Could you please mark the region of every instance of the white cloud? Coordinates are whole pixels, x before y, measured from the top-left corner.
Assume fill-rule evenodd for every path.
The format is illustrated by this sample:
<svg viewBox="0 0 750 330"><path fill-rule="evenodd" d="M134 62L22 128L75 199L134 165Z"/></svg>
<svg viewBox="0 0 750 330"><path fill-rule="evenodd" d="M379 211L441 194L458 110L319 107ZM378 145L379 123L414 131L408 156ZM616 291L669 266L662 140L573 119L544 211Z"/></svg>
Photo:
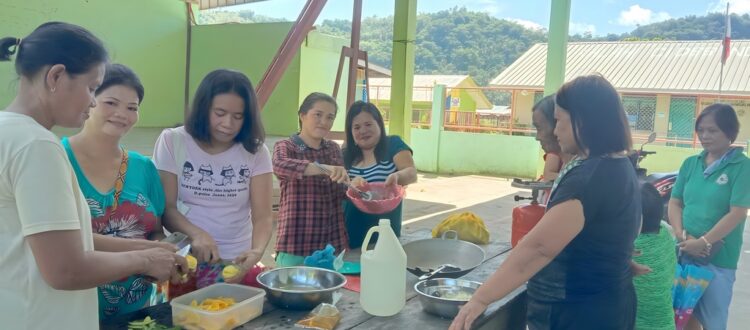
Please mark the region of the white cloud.
<svg viewBox="0 0 750 330"><path fill-rule="evenodd" d="M739 15L750 13L750 0L722 0L711 3L709 6L708 12L716 12L725 13L726 9L726 5L729 1L730 12L736 14L741 14Z"/></svg>
<svg viewBox="0 0 750 330"><path fill-rule="evenodd" d="M655 13L649 9L643 8L639 5L636 4L629 7L629 9L621 12L617 22L621 25L628 26L643 25L666 20L672 18L667 12L663 12Z"/></svg>
<svg viewBox="0 0 750 330"><path fill-rule="evenodd" d="M502 13L506 9L505 5L501 3L497 0L475 0L468 3L467 7L471 8L472 7L476 7L480 11L485 12L493 16L497 16Z"/></svg>
<svg viewBox="0 0 750 330"><path fill-rule="evenodd" d="M528 29L537 30L543 30L545 27L535 22L527 20L515 18L507 18L507 20L514 22L523 26Z"/></svg>
<svg viewBox="0 0 750 330"><path fill-rule="evenodd" d="M570 22L569 25L569 33L570 35L581 34L588 32L595 36L596 32L596 28L593 24Z"/></svg>

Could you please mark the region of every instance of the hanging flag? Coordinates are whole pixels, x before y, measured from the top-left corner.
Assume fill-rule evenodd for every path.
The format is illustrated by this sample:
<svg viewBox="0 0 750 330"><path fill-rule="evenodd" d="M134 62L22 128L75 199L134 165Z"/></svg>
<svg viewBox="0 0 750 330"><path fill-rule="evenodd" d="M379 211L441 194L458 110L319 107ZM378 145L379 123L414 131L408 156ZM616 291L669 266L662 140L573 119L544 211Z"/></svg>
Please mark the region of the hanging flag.
<svg viewBox="0 0 750 330"><path fill-rule="evenodd" d="M723 48L722 52L722 56L721 60L722 64L725 64L729 56L730 52L731 26L731 21L729 11L729 3L727 3L726 19L725 26L725 32L724 37L722 43Z"/></svg>

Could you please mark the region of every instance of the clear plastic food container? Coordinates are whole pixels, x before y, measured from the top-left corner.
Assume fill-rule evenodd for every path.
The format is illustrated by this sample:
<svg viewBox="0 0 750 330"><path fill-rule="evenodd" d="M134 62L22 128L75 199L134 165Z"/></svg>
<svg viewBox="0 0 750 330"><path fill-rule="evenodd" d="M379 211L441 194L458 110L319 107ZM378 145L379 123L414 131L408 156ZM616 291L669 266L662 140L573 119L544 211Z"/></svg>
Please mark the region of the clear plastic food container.
<svg viewBox="0 0 750 330"><path fill-rule="evenodd" d="M192 329L217 330L231 330L261 315L263 310L265 291L257 288L237 284L218 283L178 297L171 301L173 324ZM195 300L199 305L204 299L226 297L235 299L235 304L220 311L206 311L190 305Z"/></svg>

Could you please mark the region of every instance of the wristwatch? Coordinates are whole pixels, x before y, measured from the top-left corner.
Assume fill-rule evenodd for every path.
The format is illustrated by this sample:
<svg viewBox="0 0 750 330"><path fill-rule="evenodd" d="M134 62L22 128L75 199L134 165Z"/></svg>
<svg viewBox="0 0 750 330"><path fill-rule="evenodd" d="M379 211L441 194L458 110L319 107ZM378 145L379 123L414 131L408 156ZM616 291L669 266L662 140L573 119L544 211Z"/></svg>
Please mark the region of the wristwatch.
<svg viewBox="0 0 750 330"><path fill-rule="evenodd" d="M703 240L706 245L707 250L710 251L712 247L712 244L704 237L706 236L701 236L700 239Z"/></svg>

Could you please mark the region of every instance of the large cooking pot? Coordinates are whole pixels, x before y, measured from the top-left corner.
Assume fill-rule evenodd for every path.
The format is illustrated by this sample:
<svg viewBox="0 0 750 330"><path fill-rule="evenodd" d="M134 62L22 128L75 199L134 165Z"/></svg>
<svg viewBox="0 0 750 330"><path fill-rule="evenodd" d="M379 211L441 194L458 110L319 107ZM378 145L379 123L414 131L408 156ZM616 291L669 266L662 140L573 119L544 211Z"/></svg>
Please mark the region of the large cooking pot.
<svg viewBox="0 0 750 330"><path fill-rule="evenodd" d="M459 269L447 268L430 277L449 278L458 278L468 273L482 263L485 257L485 253L483 249L472 243L459 240L456 231L446 231L440 238L434 239L424 239L411 242L404 245L403 248L407 256L407 270L418 277L432 272L442 265L449 264L456 266ZM453 238L448 238L450 234Z"/></svg>

